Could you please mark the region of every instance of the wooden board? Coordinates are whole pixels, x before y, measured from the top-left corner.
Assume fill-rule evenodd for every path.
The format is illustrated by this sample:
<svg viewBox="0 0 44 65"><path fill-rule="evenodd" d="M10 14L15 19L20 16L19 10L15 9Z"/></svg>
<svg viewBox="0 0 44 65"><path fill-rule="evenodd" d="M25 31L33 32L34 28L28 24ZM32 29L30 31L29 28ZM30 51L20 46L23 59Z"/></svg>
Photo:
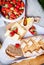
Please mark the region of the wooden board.
<svg viewBox="0 0 44 65"><path fill-rule="evenodd" d="M44 55L42 55L34 59L31 59L31 60L25 60L19 63L14 63L10 65L41 65L42 63L44 63ZM44 65L44 64L43 65Z"/></svg>

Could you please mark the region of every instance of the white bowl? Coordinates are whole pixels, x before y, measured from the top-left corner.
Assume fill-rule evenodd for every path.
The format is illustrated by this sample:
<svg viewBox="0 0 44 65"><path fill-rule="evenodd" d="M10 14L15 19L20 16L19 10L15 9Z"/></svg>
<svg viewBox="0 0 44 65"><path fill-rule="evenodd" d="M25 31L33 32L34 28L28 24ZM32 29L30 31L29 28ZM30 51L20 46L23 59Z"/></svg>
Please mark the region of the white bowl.
<svg viewBox="0 0 44 65"><path fill-rule="evenodd" d="M12 19L14 20L6 19L1 13L1 17L5 22L9 23L10 21L11 23L16 22L23 18L25 13L25 9L24 7L24 12L16 19ZM23 1L25 5L25 0L23 0Z"/></svg>

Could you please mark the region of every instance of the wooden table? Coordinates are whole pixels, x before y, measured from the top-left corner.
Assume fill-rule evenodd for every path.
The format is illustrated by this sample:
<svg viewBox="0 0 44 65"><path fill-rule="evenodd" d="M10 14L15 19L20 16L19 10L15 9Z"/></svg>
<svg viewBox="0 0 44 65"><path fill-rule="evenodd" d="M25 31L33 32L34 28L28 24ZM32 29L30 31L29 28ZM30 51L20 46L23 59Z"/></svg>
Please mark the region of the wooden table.
<svg viewBox="0 0 44 65"><path fill-rule="evenodd" d="M31 59L31 60L25 60L19 63L14 63L10 65L41 65L42 63L44 63L44 55L42 55L34 59ZM44 64L43 65L44 65Z"/></svg>

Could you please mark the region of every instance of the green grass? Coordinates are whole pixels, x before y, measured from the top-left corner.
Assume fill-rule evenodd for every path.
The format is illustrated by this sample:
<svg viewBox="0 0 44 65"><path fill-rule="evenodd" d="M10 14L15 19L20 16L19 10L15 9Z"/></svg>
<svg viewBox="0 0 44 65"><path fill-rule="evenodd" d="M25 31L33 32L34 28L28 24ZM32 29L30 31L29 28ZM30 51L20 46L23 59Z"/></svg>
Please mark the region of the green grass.
<svg viewBox="0 0 44 65"><path fill-rule="evenodd" d="M44 0L38 0L38 1L44 10Z"/></svg>

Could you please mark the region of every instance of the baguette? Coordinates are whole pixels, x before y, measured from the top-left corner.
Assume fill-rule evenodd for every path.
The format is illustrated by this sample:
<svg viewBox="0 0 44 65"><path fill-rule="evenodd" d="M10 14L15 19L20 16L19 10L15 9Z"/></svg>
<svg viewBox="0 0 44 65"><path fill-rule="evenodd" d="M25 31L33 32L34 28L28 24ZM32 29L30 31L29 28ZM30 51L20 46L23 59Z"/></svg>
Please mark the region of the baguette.
<svg viewBox="0 0 44 65"><path fill-rule="evenodd" d="M35 37L31 37L24 39L21 40L21 47L24 55L27 53L33 53L34 51L37 52L41 49L43 49L44 51L44 36L33 36ZM25 42L25 46L24 44ZM22 48L22 46L23 46L23 47Z"/></svg>
<svg viewBox="0 0 44 65"><path fill-rule="evenodd" d="M22 49L20 47L18 48L13 45L10 44L7 48L6 50L6 54L10 56L11 57L15 57L13 58L23 56Z"/></svg>

